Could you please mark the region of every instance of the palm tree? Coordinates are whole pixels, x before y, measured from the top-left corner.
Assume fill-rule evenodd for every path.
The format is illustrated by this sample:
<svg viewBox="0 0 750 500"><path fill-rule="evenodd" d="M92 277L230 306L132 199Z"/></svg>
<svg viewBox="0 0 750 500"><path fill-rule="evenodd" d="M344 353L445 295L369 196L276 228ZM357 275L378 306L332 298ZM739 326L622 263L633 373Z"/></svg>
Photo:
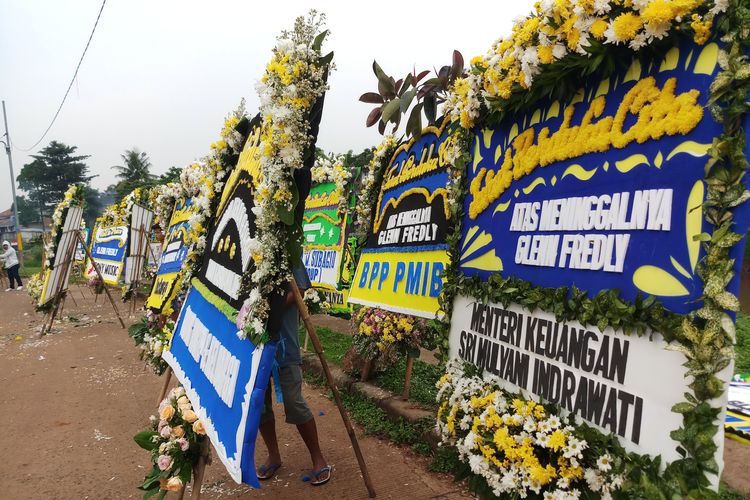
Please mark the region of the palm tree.
<svg viewBox="0 0 750 500"><path fill-rule="evenodd" d="M128 194L138 187L147 186L151 185L155 178L150 172L151 164L148 154L135 148L127 150L121 155L124 165L113 166L119 173L115 176L121 179L115 188L120 197Z"/></svg>

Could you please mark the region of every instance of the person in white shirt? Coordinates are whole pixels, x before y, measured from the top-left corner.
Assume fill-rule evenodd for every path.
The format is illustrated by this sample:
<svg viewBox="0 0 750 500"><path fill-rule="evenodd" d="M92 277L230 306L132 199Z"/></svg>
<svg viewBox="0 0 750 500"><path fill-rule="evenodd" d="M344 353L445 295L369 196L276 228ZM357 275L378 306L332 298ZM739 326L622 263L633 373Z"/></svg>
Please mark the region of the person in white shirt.
<svg viewBox="0 0 750 500"><path fill-rule="evenodd" d="M7 271L11 287L5 290L7 292L15 289L15 284L17 281L19 290L23 290L23 285L20 277L19 270L20 267L16 252L8 241L2 241L2 253L0 253L0 258L3 262L3 266Z"/></svg>

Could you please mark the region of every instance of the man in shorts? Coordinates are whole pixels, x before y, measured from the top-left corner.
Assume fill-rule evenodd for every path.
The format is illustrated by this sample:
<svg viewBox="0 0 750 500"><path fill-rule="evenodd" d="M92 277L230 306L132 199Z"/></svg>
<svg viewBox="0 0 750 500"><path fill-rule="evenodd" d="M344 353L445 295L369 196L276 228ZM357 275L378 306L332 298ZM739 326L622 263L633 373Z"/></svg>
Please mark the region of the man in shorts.
<svg viewBox="0 0 750 500"><path fill-rule="evenodd" d="M296 426L310 454L313 466L310 480L311 484L317 486L327 483L331 479L332 469L327 463L320 449L315 419L302 395L302 379L298 329L299 319L298 310L293 294L290 289L286 295L284 304L285 308L280 329L280 339L277 345L276 358L279 368L279 378L285 414L285 421ZM275 427L275 419L272 406L272 390L269 384L265 397L265 403L261 416L259 430L268 450L268 459L257 471L259 479L268 480L274 476L282 464ZM293 268L292 274L302 293L311 286L305 267L300 264Z"/></svg>
<svg viewBox="0 0 750 500"><path fill-rule="evenodd" d="M279 368L280 387L284 406L286 423L295 425L309 451L313 466L310 479L312 485L319 486L328 482L332 476L332 467L328 465L320 449L316 424L313 416L301 393L302 379L298 329L299 323L299 313L292 290L288 285L281 298L283 303L277 300L271 300L271 317L278 309L281 316L280 325L270 325L278 321L274 316L268 326L273 338L274 332L278 331L276 358ZM277 439L270 384L266 391L264 408L261 416L259 429L268 451L268 459L257 470L258 478L262 480L270 480L282 465ZM304 209L304 204L310 190L311 182L310 164L294 172L294 180L298 190L299 198L295 211L296 222L301 225ZM304 265L300 262L292 268L292 274L302 294L311 284Z"/></svg>

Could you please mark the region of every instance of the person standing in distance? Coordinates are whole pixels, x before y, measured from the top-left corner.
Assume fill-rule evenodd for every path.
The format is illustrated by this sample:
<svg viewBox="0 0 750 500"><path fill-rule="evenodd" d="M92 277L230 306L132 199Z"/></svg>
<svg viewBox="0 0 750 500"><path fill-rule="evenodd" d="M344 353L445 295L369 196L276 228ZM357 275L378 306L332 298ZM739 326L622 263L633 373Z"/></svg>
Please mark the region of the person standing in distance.
<svg viewBox="0 0 750 500"><path fill-rule="evenodd" d="M15 289L15 283L17 282L18 286L18 290L23 290L23 286L19 272L20 267L16 252L7 240L2 242L2 253L0 254L0 258L3 262L9 278L9 288L5 290L7 292Z"/></svg>

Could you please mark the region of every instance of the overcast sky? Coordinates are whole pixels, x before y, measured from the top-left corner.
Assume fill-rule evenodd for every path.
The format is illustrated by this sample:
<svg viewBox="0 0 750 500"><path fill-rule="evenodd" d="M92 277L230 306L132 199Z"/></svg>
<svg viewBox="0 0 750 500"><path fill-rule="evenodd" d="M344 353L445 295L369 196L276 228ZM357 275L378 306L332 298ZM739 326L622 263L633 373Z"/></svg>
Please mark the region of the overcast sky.
<svg viewBox="0 0 750 500"><path fill-rule="evenodd" d="M388 1L365 2L276 0L269 2L230 0L108 0L90 47L69 96L53 128L36 149L26 154L18 149L34 145L48 125L73 74L100 7L101 0L0 0L0 98L6 101L16 177L31 155L54 139L78 147L79 154L87 154L94 187L102 189L116 181L111 166L119 164L122 151L136 146L150 155L154 173L162 173L173 165L181 167L207 153L226 116L245 96L249 113L257 112L258 100L253 86L262 75L278 33L291 28L295 17L313 8L326 13L331 35L323 48L335 52L336 71L331 77L317 146L332 152L359 151L380 142L376 129L363 125L371 106L358 102L358 96L377 87L370 65L375 58L387 73L399 77L416 65L418 71L449 64L453 48L461 51L467 62L472 56L485 53L495 38L509 34L513 18L531 12L533 0L483 3ZM11 193L7 157L0 152L0 211L11 206Z"/></svg>

